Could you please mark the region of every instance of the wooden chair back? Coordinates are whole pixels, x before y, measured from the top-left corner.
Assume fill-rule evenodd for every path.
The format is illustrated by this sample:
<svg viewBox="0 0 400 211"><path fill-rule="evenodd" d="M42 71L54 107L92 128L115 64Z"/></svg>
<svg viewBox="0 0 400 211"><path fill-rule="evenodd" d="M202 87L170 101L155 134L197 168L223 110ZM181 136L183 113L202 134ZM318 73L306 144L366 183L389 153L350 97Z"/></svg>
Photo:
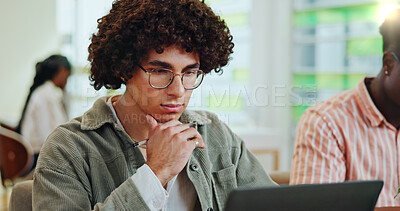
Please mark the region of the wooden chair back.
<svg viewBox="0 0 400 211"><path fill-rule="evenodd" d="M0 127L1 127L14 131L16 131L16 128L6 123L2 122L0 122Z"/></svg>
<svg viewBox="0 0 400 211"><path fill-rule="evenodd" d="M0 168L1 178L3 186L5 186L5 181L10 180L12 181L17 178L20 177L30 169L32 165L33 161L33 151L31 145L19 134L11 130L7 129L3 127L0 127Z"/></svg>

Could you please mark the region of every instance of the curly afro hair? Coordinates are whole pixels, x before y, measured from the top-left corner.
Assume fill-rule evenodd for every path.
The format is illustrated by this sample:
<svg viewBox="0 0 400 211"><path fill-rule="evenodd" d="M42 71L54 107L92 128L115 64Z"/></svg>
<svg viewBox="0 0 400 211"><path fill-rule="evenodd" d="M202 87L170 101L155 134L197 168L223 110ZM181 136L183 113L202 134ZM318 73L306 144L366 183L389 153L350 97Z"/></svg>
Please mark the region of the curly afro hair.
<svg viewBox="0 0 400 211"><path fill-rule="evenodd" d="M234 45L232 41L233 38L225 22L218 16L204 3L197 0L119 0L114 2L112 8L108 14L98 20L98 33L92 35L91 42L88 49L89 53L88 59L91 63L91 74L90 78L96 91L103 87L108 88L118 89L124 81L120 78L131 79L134 68L149 51L150 49L154 49L158 53L162 53L164 48L173 45L177 45L183 48L188 52L196 51L200 57L200 69L207 73L213 70L220 72L222 67L228 64Z"/></svg>

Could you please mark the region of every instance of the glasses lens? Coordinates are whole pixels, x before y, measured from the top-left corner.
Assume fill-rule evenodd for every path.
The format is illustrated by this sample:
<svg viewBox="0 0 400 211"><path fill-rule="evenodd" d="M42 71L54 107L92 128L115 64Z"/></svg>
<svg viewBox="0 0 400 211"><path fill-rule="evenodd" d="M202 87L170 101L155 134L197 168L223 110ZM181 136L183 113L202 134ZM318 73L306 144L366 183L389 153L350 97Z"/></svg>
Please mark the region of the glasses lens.
<svg viewBox="0 0 400 211"><path fill-rule="evenodd" d="M185 71L183 75L183 86L187 89L193 89L198 87L201 83L203 79L204 74L203 73L201 70L188 70L190 71Z"/></svg>
<svg viewBox="0 0 400 211"><path fill-rule="evenodd" d="M167 69L155 69L151 71L150 80L151 85L154 87L159 88L163 88L169 85L170 82L173 77L173 72Z"/></svg>

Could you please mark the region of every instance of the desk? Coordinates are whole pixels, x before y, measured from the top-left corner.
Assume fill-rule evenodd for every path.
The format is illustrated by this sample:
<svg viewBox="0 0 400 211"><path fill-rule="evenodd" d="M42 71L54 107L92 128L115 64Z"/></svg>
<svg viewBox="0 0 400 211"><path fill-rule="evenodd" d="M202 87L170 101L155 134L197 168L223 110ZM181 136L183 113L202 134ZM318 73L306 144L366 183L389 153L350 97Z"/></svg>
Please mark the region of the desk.
<svg viewBox="0 0 400 211"><path fill-rule="evenodd" d="M400 207L377 207L379 208L375 208L375 211L400 211Z"/></svg>

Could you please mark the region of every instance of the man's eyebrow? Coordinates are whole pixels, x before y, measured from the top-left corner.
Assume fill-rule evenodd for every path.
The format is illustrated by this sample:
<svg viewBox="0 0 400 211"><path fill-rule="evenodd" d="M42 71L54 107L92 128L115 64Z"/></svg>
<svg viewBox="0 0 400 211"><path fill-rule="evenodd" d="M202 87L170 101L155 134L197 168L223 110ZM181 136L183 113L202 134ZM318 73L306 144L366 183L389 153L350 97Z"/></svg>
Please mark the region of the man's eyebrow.
<svg viewBox="0 0 400 211"><path fill-rule="evenodd" d="M165 62L158 60L152 60L154 61L150 61L148 64L159 67L168 68L172 69L172 65L166 62ZM196 63L188 65L183 69L199 68L200 66L200 64L196 62Z"/></svg>
<svg viewBox="0 0 400 211"><path fill-rule="evenodd" d="M199 63L196 63L189 65L185 67L185 69L198 68L200 67L200 64Z"/></svg>
<svg viewBox="0 0 400 211"><path fill-rule="evenodd" d="M148 64L155 66L167 68L172 68L172 65L166 62L161 61L157 60L152 60L154 61L150 61Z"/></svg>

